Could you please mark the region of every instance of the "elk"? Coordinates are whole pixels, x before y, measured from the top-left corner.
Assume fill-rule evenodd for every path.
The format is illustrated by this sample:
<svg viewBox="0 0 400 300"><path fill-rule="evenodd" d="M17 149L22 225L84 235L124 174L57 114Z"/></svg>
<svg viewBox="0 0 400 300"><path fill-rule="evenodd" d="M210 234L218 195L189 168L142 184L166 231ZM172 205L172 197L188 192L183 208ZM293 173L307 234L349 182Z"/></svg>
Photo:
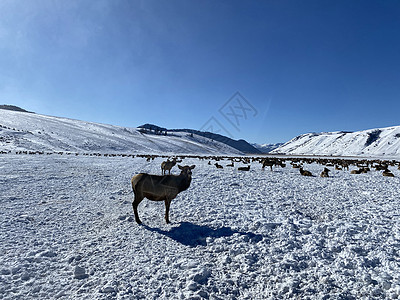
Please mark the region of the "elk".
<svg viewBox="0 0 400 300"><path fill-rule="evenodd" d="M134 200L132 204L136 222L140 224L142 223L139 217L138 210L138 206L143 199L146 198L153 201L165 201L165 219L167 224L170 223L169 216L169 212L171 201L181 192L189 188L191 181L192 170L195 168L195 165L189 166L183 166L178 165L178 167L181 171L180 175L164 175L162 176L143 173L133 176L131 182L134 195Z"/></svg>
<svg viewBox="0 0 400 300"><path fill-rule="evenodd" d="M329 177L329 172L331 171L327 168L323 168L325 169L321 172L320 176L323 177Z"/></svg>
<svg viewBox="0 0 400 300"><path fill-rule="evenodd" d="M223 168L223 166L218 164L219 163L215 163L216 168L221 169Z"/></svg>
<svg viewBox="0 0 400 300"><path fill-rule="evenodd" d="M353 170L349 173L352 174L361 174L362 170L358 169L360 170Z"/></svg>
<svg viewBox="0 0 400 300"><path fill-rule="evenodd" d="M239 167L238 170L241 171L249 171L250 169L250 165L246 166L248 167Z"/></svg>
<svg viewBox="0 0 400 300"><path fill-rule="evenodd" d="M267 166L269 166L271 170L272 171L273 171L272 166L273 168L274 162L271 160L266 159L263 161L262 168L263 169Z"/></svg>
<svg viewBox="0 0 400 300"><path fill-rule="evenodd" d="M394 175L390 170L386 169L385 169L382 174L383 176L390 177L394 177Z"/></svg>
<svg viewBox="0 0 400 300"><path fill-rule="evenodd" d="M352 174L358 174L367 173L368 171L368 169L363 167L361 167L357 170L353 170L349 173Z"/></svg>
<svg viewBox="0 0 400 300"><path fill-rule="evenodd" d="M382 171L384 171L388 169L388 165L386 164L380 164L373 167L378 171L384 170Z"/></svg>
<svg viewBox="0 0 400 300"><path fill-rule="evenodd" d="M175 158L171 161L170 162L168 158L167 161L165 161L161 163L162 175L166 175L166 174L167 169L170 175L170 172L173 166L175 166L177 161L176 162L176 158Z"/></svg>
<svg viewBox="0 0 400 300"><path fill-rule="evenodd" d="M304 170L303 170L302 166L299 170L300 170L300 174L304 176L312 176L313 177L312 173L310 171Z"/></svg>

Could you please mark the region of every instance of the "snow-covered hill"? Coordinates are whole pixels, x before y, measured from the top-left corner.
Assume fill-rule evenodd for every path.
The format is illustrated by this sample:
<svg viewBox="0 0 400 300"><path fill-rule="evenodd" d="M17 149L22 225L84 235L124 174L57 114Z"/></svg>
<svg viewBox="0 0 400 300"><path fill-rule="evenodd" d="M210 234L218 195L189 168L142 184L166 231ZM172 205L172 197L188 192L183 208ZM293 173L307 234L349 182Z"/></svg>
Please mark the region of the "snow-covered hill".
<svg viewBox="0 0 400 300"><path fill-rule="evenodd" d="M136 128L129 128L75 120L64 118L48 116L38 114L5 110L0 109L0 151L61 151L84 152L117 153L162 154L215 154L238 155L243 153L225 144L195 134L191 135L185 132L174 132L167 135L143 134Z"/></svg>
<svg viewBox="0 0 400 300"><path fill-rule="evenodd" d="M316 133L310 133L301 135L289 141L280 147L271 152L276 153L295 155L322 155L345 156L388 157L396 157L400 156L400 126L365 130L356 132L338 132Z"/></svg>

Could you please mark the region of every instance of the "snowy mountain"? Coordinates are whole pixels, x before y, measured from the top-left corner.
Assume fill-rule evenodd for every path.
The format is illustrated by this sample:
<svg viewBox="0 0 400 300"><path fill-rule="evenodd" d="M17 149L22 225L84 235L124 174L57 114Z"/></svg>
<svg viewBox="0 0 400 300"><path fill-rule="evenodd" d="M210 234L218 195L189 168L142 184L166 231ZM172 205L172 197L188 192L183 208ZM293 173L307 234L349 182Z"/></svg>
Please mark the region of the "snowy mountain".
<svg viewBox="0 0 400 300"><path fill-rule="evenodd" d="M260 154L263 152L258 149L243 139L237 140L232 139L226 136L215 133L210 132L206 132L190 129L168 129L151 124L145 124L138 127L158 134L162 134L167 131L172 132L186 132L190 134L194 134L205 137L212 140L218 141L234 148L244 153L249 154Z"/></svg>
<svg viewBox="0 0 400 300"><path fill-rule="evenodd" d="M300 135L289 141L280 147L270 153L297 155L321 155L348 156L395 157L400 156L400 126L365 130L356 132L341 132L311 133Z"/></svg>
<svg viewBox="0 0 400 300"><path fill-rule="evenodd" d="M255 143L251 145L254 147L262 153L269 153L274 150L283 145L285 143L268 144L259 144Z"/></svg>
<svg viewBox="0 0 400 300"><path fill-rule="evenodd" d="M58 117L48 116L32 113L0 109L0 151L60 151L83 152L118 153L161 154L212 154L239 155L244 153L223 143L198 135L185 132L169 132L165 135L158 135L141 132L139 128L127 128L118 126L87 122Z"/></svg>

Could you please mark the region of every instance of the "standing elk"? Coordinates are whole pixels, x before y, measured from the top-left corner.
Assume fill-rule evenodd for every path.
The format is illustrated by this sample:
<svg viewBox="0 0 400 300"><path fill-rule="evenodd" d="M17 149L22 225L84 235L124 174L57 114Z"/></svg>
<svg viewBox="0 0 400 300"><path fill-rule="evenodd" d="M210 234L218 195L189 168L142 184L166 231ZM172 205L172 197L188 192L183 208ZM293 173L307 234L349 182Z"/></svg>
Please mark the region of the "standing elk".
<svg viewBox="0 0 400 300"><path fill-rule="evenodd" d="M329 177L329 174L330 170L329 169L325 167L323 171L321 172L320 176L323 177Z"/></svg>
<svg viewBox="0 0 400 300"><path fill-rule="evenodd" d="M172 167L175 166L177 161L175 157L172 161L168 161L170 160L168 158L167 161L162 162L161 165L162 175L166 175L166 171L170 172L168 173L170 174Z"/></svg>
<svg viewBox="0 0 400 300"><path fill-rule="evenodd" d="M274 162L272 160L266 159L265 159L262 164L262 169L263 169L267 166L269 166L271 171L273 171L272 166L273 168Z"/></svg>
<svg viewBox="0 0 400 300"><path fill-rule="evenodd" d="M165 208L166 206L165 216L166 224L170 223L169 216L169 212L171 201L181 192L189 188L191 181L192 169L194 169L196 165L182 167L179 164L178 167L181 171L180 175L166 175L162 176L143 173L133 176L131 182L134 195L134 200L132 204L136 222L140 224L142 223L139 217L138 210L138 206L143 199L146 198L153 201L165 201Z"/></svg>

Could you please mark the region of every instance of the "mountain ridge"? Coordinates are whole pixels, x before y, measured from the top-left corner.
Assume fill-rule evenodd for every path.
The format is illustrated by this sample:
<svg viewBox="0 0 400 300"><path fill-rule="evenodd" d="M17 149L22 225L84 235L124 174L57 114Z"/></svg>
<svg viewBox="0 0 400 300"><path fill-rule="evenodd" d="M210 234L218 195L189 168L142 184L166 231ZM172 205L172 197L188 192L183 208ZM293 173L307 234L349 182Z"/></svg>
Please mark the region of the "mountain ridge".
<svg viewBox="0 0 400 300"><path fill-rule="evenodd" d="M28 111L19 107L14 105L10 105L4 104L5 105L0 105L0 109L7 110L15 111L20 112L33 113L35 112Z"/></svg>
<svg viewBox="0 0 400 300"><path fill-rule="evenodd" d="M251 145L260 151L260 152L265 154L269 153L283 145L285 143L268 144L269 143L262 144L252 143Z"/></svg>
<svg viewBox="0 0 400 300"><path fill-rule="evenodd" d="M191 129L169 129L152 124L145 124L138 127L139 128L145 129L155 132L153 133L167 134L170 132L186 132L190 134L194 134L218 141L236 149L244 153L249 154L261 154L262 152L246 141L242 139L236 140L230 138L222 135L210 132L205 132L197 130Z"/></svg>

